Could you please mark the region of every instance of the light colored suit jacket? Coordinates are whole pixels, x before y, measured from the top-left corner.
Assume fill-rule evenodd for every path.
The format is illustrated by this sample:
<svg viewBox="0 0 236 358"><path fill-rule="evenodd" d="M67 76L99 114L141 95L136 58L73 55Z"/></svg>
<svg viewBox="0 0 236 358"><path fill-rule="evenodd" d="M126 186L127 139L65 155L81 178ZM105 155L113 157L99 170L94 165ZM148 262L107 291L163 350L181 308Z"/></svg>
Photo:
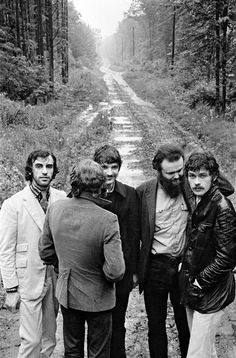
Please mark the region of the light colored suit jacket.
<svg viewBox="0 0 236 358"><path fill-rule="evenodd" d="M31 300L36 299L41 295L44 286L45 278L46 268L39 256L38 247L38 242L42 231L45 218L45 214L40 204L30 189L29 184L23 189L8 199L4 201L0 213L0 265L3 282L5 288L9 288L19 286L19 291L22 298ZM50 199L49 204L66 197L66 193L50 187Z"/></svg>

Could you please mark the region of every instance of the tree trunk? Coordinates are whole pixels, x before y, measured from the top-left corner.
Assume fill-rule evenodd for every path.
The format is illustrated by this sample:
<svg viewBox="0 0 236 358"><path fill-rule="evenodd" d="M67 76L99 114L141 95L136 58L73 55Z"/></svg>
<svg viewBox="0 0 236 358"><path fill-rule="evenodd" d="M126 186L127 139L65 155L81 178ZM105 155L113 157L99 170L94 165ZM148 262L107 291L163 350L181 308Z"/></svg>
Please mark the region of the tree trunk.
<svg viewBox="0 0 236 358"><path fill-rule="evenodd" d="M218 114L219 114L220 110L220 26L219 22L220 12L220 0L216 0L215 14L215 18L216 24L215 23L216 42L215 49L216 55L215 53L216 58L215 63L215 74L216 98L215 109Z"/></svg>
<svg viewBox="0 0 236 358"><path fill-rule="evenodd" d="M65 85L68 81L68 5L67 0L61 0L62 18L62 81Z"/></svg>
<svg viewBox="0 0 236 358"><path fill-rule="evenodd" d="M223 35L222 40L222 112L225 113L226 107L226 102L227 84L227 75L226 71L227 59L227 36L228 20L227 15L228 17L228 1L224 0L223 12L222 13L223 17L222 28Z"/></svg>
<svg viewBox="0 0 236 358"><path fill-rule="evenodd" d="M16 41L17 47L21 48L20 37L20 31L19 14L19 2L20 1L16 0L15 8L15 12L16 26Z"/></svg>
<svg viewBox="0 0 236 358"><path fill-rule="evenodd" d="M44 54L43 41L43 36L42 17L42 2L41 0L37 0L37 51L38 59L39 63L43 63Z"/></svg>

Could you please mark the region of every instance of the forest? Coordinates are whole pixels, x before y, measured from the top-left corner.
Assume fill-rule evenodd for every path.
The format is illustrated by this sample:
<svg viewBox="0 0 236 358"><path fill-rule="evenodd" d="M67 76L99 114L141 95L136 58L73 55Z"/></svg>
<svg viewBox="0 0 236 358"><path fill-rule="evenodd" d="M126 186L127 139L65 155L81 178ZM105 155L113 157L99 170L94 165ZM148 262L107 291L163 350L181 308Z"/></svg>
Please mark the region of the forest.
<svg viewBox="0 0 236 358"><path fill-rule="evenodd" d="M143 70L161 77L170 75L180 90L186 92L186 99L191 107L195 107L198 102L204 102L215 109L217 114L224 114L230 110L232 102L236 100L236 5L234 0L137 0L133 0L129 9L114 35L107 39L104 45L104 51L114 64L123 65L131 62ZM227 117L233 121L235 116L235 110Z"/></svg>
<svg viewBox="0 0 236 358"><path fill-rule="evenodd" d="M107 88L100 70L103 56L109 59L111 69L122 72L124 78L140 97L153 103L168 122L168 118L181 126L215 149L219 155L233 152L225 160L229 167L236 156L235 141L236 95L236 5L234 0L132 0L129 8L112 36L102 39L100 31L92 28L83 21L83 16L76 9L72 0L1 0L0 7L0 167L17 163L18 170L22 171L25 157L32 148L43 146L51 148L62 161L65 169L59 184L63 186L70 162L87 146L89 149L88 133L76 131L74 122L80 112L91 105L96 106L107 97ZM109 118L102 116L98 126L109 127ZM92 130L91 138L101 135L100 129ZM6 186L5 197L10 187Z"/></svg>

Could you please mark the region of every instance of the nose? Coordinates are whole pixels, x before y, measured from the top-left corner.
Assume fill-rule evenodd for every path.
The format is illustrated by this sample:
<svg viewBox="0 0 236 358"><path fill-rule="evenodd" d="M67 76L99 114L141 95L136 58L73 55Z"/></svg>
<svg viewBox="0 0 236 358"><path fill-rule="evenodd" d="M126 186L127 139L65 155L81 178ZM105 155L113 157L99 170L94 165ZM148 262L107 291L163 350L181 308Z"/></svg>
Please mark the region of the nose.
<svg viewBox="0 0 236 358"><path fill-rule="evenodd" d="M42 170L43 174L47 174L48 171L47 170L46 164L45 167L44 165Z"/></svg>
<svg viewBox="0 0 236 358"><path fill-rule="evenodd" d="M112 175L112 169L111 168L107 168L106 173L108 175Z"/></svg>
<svg viewBox="0 0 236 358"><path fill-rule="evenodd" d="M173 178L175 179L179 179L180 176L179 173L175 173Z"/></svg>
<svg viewBox="0 0 236 358"><path fill-rule="evenodd" d="M200 181L198 176L196 176L194 181L195 185L199 185L200 183Z"/></svg>

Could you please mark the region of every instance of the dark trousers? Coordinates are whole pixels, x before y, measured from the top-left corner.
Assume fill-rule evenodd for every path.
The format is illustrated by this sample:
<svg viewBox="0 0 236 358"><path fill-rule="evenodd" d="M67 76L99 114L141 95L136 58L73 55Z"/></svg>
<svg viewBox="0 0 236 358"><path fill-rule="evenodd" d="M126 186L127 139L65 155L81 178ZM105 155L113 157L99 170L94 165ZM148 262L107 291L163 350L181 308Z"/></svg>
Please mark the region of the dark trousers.
<svg viewBox="0 0 236 358"><path fill-rule="evenodd" d="M125 326L125 317L128 304L129 296L131 290L133 286L133 280L132 273L124 276L123 280L116 284L116 305L112 312L112 330L111 351L110 358L126 358L125 347L125 335L126 331Z"/></svg>
<svg viewBox="0 0 236 358"><path fill-rule="evenodd" d="M168 356L166 325L167 309L168 293L170 296L170 300L172 304L174 312L175 322L177 327L182 358L187 357L187 352L189 340L189 331L185 308L180 305L180 294L178 284L178 266L180 260L171 258L165 255L151 255L150 266L147 281L144 288L144 297L146 310L148 318L148 327L149 331L148 335L150 355L151 358L167 358Z"/></svg>
<svg viewBox="0 0 236 358"><path fill-rule="evenodd" d="M67 358L84 358L85 321L88 327L87 342L88 358L109 358L110 354L110 346L112 327L112 317L111 310L99 312L86 312L69 308L68 310L61 305L61 309L63 317L63 332L65 352L64 357Z"/></svg>

